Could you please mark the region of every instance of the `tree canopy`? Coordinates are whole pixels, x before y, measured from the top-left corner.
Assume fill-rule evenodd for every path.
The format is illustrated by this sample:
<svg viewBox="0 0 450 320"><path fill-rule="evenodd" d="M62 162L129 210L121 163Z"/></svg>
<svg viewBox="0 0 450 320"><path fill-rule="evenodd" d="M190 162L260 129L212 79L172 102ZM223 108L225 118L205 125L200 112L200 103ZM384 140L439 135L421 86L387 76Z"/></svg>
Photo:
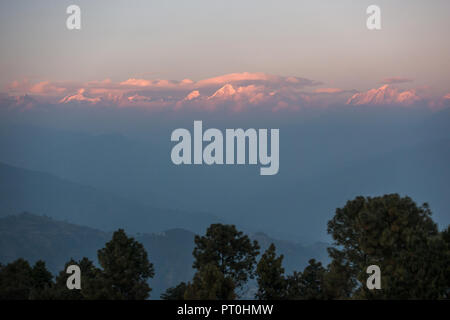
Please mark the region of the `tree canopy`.
<svg viewBox="0 0 450 320"><path fill-rule="evenodd" d="M236 288L242 288L249 278L253 278L256 259L259 253L259 244L255 241L251 241L248 236L237 230L234 225L212 224L207 230L205 236L196 236L194 241L196 246L193 252L194 259L193 267L198 270L203 266L210 264L215 265L218 269L225 277L229 277L235 284Z"/></svg>
<svg viewBox="0 0 450 320"><path fill-rule="evenodd" d="M397 194L391 194L378 197L356 197L353 201L348 201L344 207L336 209L335 215L328 223L328 231L333 238L335 246L329 249L329 253L332 259L344 266L349 277L348 281L355 284L355 297L361 298L394 299L435 299L443 296L448 284L444 271L448 265L448 246L445 242L436 225L431 218L431 211L427 203L419 207L410 197L401 197ZM378 265L382 271L381 284L382 290L368 290L364 284L367 278L366 270L369 265Z"/></svg>

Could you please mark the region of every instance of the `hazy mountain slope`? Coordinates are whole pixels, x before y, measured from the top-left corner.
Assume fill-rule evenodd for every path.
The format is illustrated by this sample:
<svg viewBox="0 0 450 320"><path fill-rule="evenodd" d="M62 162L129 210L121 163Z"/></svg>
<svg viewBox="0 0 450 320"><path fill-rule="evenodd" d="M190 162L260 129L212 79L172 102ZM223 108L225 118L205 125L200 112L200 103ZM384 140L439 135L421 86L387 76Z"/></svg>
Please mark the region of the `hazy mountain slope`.
<svg viewBox="0 0 450 320"><path fill-rule="evenodd" d="M110 237L107 233L94 229L55 220L48 217L40 216L28 213L23 213L0 218L0 261L4 263L12 261L18 258L22 257L28 260L32 263L40 259L44 260L51 271L55 273L61 270L70 258L79 259L86 256L90 259L95 259L98 250L108 241Z"/></svg>
<svg viewBox="0 0 450 320"><path fill-rule="evenodd" d="M437 222L443 225L450 222L450 203L447 195L450 191L449 161L450 109L438 112L401 108L386 108L342 107L346 109L292 119L290 123L271 119L267 122L250 119L236 121L203 119L205 127L228 128L236 127L280 128L280 172L274 176L260 176L258 166L176 166L170 162L170 133L173 128L192 128L191 118L169 123L157 118L151 119L142 131L131 134L129 130L114 128L119 134L112 133L111 128L99 130L107 135L84 131L78 127L74 131L28 126L0 125L0 160L21 167L48 172L57 176L115 194L148 206L196 212L209 212L254 232L260 230L274 237L311 243L318 240L329 241L325 224L333 216L336 207L341 207L348 200L358 195L378 195L394 192L410 195L418 202L429 201ZM186 228L195 231L202 229L192 226ZM160 230L183 225L170 225Z"/></svg>
<svg viewBox="0 0 450 320"><path fill-rule="evenodd" d="M0 215L8 215L26 211L42 213L51 217L108 231L120 228L125 228L131 232L158 232L170 228L180 227L198 231L204 230L207 225L219 220L213 216L206 214L198 214L155 208L140 204L97 189L75 183L44 173L27 170L0 163Z"/></svg>

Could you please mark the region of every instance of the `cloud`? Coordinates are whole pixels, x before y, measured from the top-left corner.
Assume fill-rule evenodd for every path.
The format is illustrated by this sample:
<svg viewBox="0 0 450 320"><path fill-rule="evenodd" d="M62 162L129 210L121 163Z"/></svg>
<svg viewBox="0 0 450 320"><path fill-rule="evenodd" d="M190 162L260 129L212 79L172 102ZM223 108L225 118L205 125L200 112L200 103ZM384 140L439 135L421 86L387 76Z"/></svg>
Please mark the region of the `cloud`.
<svg viewBox="0 0 450 320"><path fill-rule="evenodd" d="M49 81L45 81L37 83L29 88L29 91L34 94L54 94L52 95L62 94L67 91L67 88L53 84Z"/></svg>
<svg viewBox="0 0 450 320"><path fill-rule="evenodd" d="M383 79L382 83L385 84L396 84L412 82L414 80L412 79L401 77L390 77L392 78L387 78Z"/></svg>
<svg viewBox="0 0 450 320"><path fill-rule="evenodd" d="M352 96L347 100L347 104L352 105L400 105L405 106L412 105L421 100L421 98L416 94L416 90L412 89L406 90L401 90L397 88L389 86L387 83L379 88L366 91L367 92L357 93Z"/></svg>
<svg viewBox="0 0 450 320"><path fill-rule="evenodd" d="M184 90L190 89L192 90L206 88L222 87L227 84L230 84L234 86L243 86L251 84L257 84L264 85L268 87L284 87L288 86L301 88L309 86L315 86L322 83L308 79L299 77L286 77L271 75L263 73L254 73L244 72L242 73L232 73L200 80L198 81L194 81L190 79L185 79L181 81L165 80L152 80L131 78L124 81L120 82L120 86L139 89L145 88L150 89L154 88L161 89Z"/></svg>
<svg viewBox="0 0 450 320"><path fill-rule="evenodd" d="M179 81L160 79L155 80L136 78L131 78L118 82L114 82L109 79L79 83L68 82L64 83L59 83L48 81L43 81L33 84L26 81L21 82L15 81L11 83L8 90L15 94L19 91L23 94L28 94L46 96L59 96L58 103L63 104L74 102L88 104L102 104L121 107L137 107L156 108L160 106L168 107L172 104L177 109L184 107L209 110L214 110L218 108L227 107L233 110L243 110L247 104L253 106L261 105L265 103L272 103L275 107L281 99L288 105L302 103L306 100L301 92L304 88L321 84L320 82L304 78L291 76L287 77L258 73L242 72L244 73L232 73L195 81L187 78Z"/></svg>
<svg viewBox="0 0 450 320"><path fill-rule="evenodd" d="M196 84L199 87L203 87L219 85L223 85L229 83L238 83L260 81L265 82L269 81L273 77L263 73L252 73L244 72L242 73L233 73L220 76L206 79L198 81Z"/></svg>
<svg viewBox="0 0 450 320"><path fill-rule="evenodd" d="M12 109L16 109L21 111L28 110L32 109L34 106L38 104L38 101L32 97L28 95L21 95L13 96L5 94L0 94L0 108Z"/></svg>
<svg viewBox="0 0 450 320"><path fill-rule="evenodd" d="M16 93L20 95L30 94L39 95L60 95L67 91L66 87L60 83L48 81L43 81L33 84L31 84L27 78L21 81L17 80L13 81L7 86L7 90L10 92Z"/></svg>
<svg viewBox="0 0 450 320"><path fill-rule="evenodd" d="M314 92L319 93L331 93L329 94L336 93L340 93L344 92L344 90L337 88L319 88L314 91Z"/></svg>
<svg viewBox="0 0 450 320"><path fill-rule="evenodd" d="M439 110L441 109L450 107L450 93L447 93L439 99L433 99L428 102L428 105L430 109L435 110Z"/></svg>
<svg viewBox="0 0 450 320"><path fill-rule="evenodd" d="M147 87L152 85L152 81L141 79L139 79L131 78L127 80L120 83L120 85L125 86L143 87Z"/></svg>
<svg viewBox="0 0 450 320"><path fill-rule="evenodd" d="M326 108L345 105L411 105L423 100L425 106L434 107L444 105L446 100L442 96L434 100L420 89L399 89L388 84L363 92L331 87L313 88L323 84L322 82L294 76L279 76L262 73L232 73L196 81L189 79L184 79L180 81L160 79L153 79L130 78L123 81L113 81L109 79L79 83L73 82L54 82L46 80L35 83L31 83L27 80L11 82L7 89L10 96L27 96L31 97L43 105L77 104L124 108L145 108L151 110L203 110L207 111L222 110L229 110L233 112L241 112L246 110L277 111L293 111L305 108ZM31 107L33 103L27 102L27 106Z"/></svg>

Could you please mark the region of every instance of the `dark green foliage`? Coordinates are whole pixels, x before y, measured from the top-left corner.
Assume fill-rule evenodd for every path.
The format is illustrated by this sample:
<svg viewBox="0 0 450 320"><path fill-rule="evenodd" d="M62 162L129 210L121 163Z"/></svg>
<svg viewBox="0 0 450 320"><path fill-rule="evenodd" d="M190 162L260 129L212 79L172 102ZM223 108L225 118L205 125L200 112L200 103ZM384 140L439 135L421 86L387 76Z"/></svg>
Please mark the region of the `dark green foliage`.
<svg viewBox="0 0 450 320"><path fill-rule="evenodd" d="M57 277L51 298L55 299L70 300L114 300L121 299L136 300L148 298L150 288L147 283L147 279L154 276L153 265L148 261L146 251L140 243L131 238L127 237L124 231L120 229L113 234L112 240L105 244L105 248L99 250L98 254L100 263L103 269L97 268L90 259L84 258L77 262L73 259L66 263L64 268ZM67 266L74 264L79 265L81 272L81 290L68 290L66 284L67 280L70 275L66 273Z"/></svg>
<svg viewBox="0 0 450 320"><path fill-rule="evenodd" d="M356 283L350 271L349 262L344 263L340 257L340 255L336 253L335 259L329 264L326 271L324 275L324 281L323 286L326 299L348 299L352 296Z"/></svg>
<svg viewBox="0 0 450 320"><path fill-rule="evenodd" d="M187 288L187 284L185 282L181 282L181 283L174 287L168 288L165 293L161 294L161 299L166 300L184 300L184 296Z"/></svg>
<svg viewBox="0 0 450 320"><path fill-rule="evenodd" d="M450 299L450 226L446 226L448 227L441 233L443 241L445 242L446 246L446 260L444 264L445 268L443 272L444 272L444 280L445 278L444 286L445 290L444 297L446 299Z"/></svg>
<svg viewBox="0 0 450 320"><path fill-rule="evenodd" d="M313 299L316 300L325 298L323 285L324 279L325 270L322 265L321 262L317 262L313 259L311 259L308 266L304 270L301 276L301 289L302 295L300 296L304 299L311 300Z"/></svg>
<svg viewBox="0 0 450 320"><path fill-rule="evenodd" d="M207 230L205 236L196 236L194 241L196 245L193 252L194 260L193 267L199 270L204 266L211 264L217 267L226 279L232 279L237 289L242 287L248 279L254 277L254 269L257 255L259 254L259 246L256 241L251 241L248 236L237 230L234 225L212 224Z"/></svg>
<svg viewBox="0 0 450 320"><path fill-rule="evenodd" d="M41 260L38 260L33 267L31 271L32 284L31 286L30 299L36 300L41 299L47 299L50 297L50 293L53 285L53 275L47 270L45 262Z"/></svg>
<svg viewBox="0 0 450 320"><path fill-rule="evenodd" d="M302 273L296 272L286 278L287 286L287 291L286 295L288 299L317 300L326 298L326 295L324 291L324 283L325 269L320 262L317 262L313 259L311 259L308 266L304 270Z"/></svg>
<svg viewBox="0 0 450 320"><path fill-rule="evenodd" d="M443 297L446 289L446 281L444 271L449 258L445 243L439 233L436 225L431 218L431 212L427 204L418 207L409 197L400 197L397 193L373 198L358 197L348 202L344 208L337 209L334 218L328 222L328 231L333 237L336 247L329 250L330 256L346 268L346 272L350 277L349 283L358 281L360 285L355 287L355 298L398 299L434 299ZM382 290L368 290L365 285L367 279L366 268L373 264L378 265L382 271L381 282Z"/></svg>
<svg viewBox="0 0 450 320"><path fill-rule="evenodd" d="M189 300L232 300L236 298L234 281L228 276L224 275L222 271L213 263L209 263L201 268L194 276L193 281L188 284L185 292L184 299Z"/></svg>
<svg viewBox="0 0 450 320"><path fill-rule="evenodd" d="M277 258L275 245L272 243L262 256L257 266L256 271L258 287L258 290L255 296L257 299L264 300L277 300L285 298L286 282L284 275L284 268L282 267L283 255L278 256Z"/></svg>
<svg viewBox="0 0 450 320"><path fill-rule="evenodd" d="M64 268L56 278L55 284L52 296L52 299L65 300L95 300L100 299L104 300L117 298L116 297L110 288L109 284L106 280L102 271L93 264L93 262L86 258L84 258L79 261L71 260L65 264ZM67 280L70 275L66 273L67 267L70 265L79 265L81 272L81 290L69 290L66 285Z"/></svg>
<svg viewBox="0 0 450 320"><path fill-rule="evenodd" d="M99 262L103 270L103 275L115 299L136 300L148 298L151 289L146 281L154 276L154 270L153 265L148 260L147 253L142 244L125 234L124 230L120 229L114 233L111 241L105 244L105 248L98 251L98 256Z"/></svg>
<svg viewBox="0 0 450 320"><path fill-rule="evenodd" d="M291 300L298 300L302 298L302 292L301 277L302 273L300 272L294 271L292 274L287 276L285 280L286 281L286 285L285 298Z"/></svg>
<svg viewBox="0 0 450 320"><path fill-rule="evenodd" d="M16 261L12 262L5 266L0 266L0 300L16 300L39 299L46 299L50 297L50 291L53 285L51 273L47 270L44 261L37 261L33 268L25 259L17 259Z"/></svg>
<svg viewBox="0 0 450 320"><path fill-rule="evenodd" d="M24 300L29 299L33 281L32 280L32 269L28 262L23 259L19 259L7 265L2 267L0 271L0 300Z"/></svg>

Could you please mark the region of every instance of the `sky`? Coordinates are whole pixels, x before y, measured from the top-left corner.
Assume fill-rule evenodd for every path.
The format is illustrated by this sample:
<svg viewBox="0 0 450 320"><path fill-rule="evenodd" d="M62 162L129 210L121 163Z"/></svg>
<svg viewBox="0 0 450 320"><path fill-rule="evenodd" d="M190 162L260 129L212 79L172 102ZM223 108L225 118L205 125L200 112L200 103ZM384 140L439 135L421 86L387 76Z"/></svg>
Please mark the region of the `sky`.
<svg viewBox="0 0 450 320"><path fill-rule="evenodd" d="M363 91L380 87L392 78L404 80L402 85L408 88L426 88L430 94L443 96L449 92L450 74L450 43L447 38L450 27L450 2L445 0L427 1L376 1L381 8L382 30L371 31L366 28L366 9L374 1L336 1L332 0L310 1L268 1L264 0L228 1L195 0L191 1L83 1L24 1L2 1L0 5L0 38L2 42L0 61L0 91L8 92L13 81L36 83L45 81L58 82L82 82L110 80L119 83L128 79L199 80L235 73L262 73L283 77L299 77L322 83L321 87ZM71 3L81 7L82 30L68 31L65 26L66 9Z"/></svg>

